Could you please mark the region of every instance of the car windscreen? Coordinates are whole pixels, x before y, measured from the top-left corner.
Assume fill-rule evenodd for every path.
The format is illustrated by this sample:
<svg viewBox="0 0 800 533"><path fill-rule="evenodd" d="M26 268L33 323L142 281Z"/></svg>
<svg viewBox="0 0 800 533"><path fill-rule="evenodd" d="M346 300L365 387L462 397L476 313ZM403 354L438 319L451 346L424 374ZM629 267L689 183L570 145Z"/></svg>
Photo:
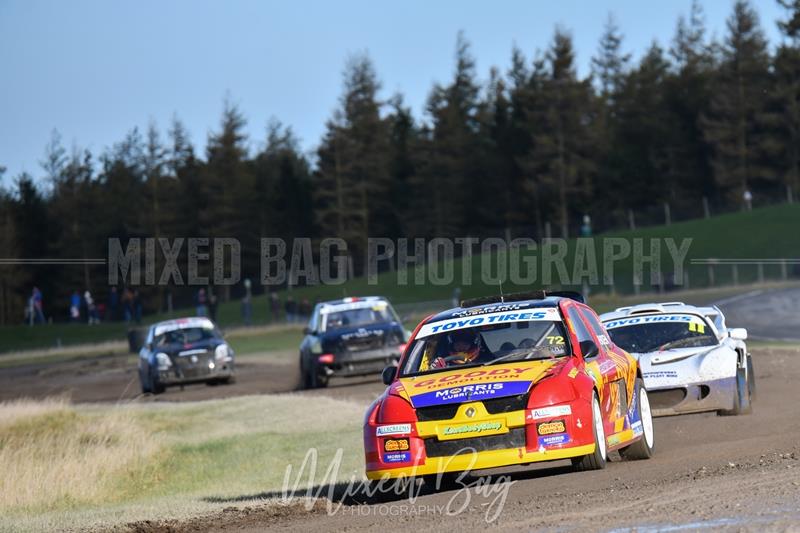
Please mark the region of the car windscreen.
<svg viewBox="0 0 800 533"><path fill-rule="evenodd" d="M356 308L339 311L333 311L325 314L325 330L332 330L336 329L363 326L375 323L382 323L394 321L395 319L388 306L387 305L376 306Z"/></svg>
<svg viewBox="0 0 800 533"><path fill-rule="evenodd" d="M637 317L623 318L606 322L605 326L614 343L628 352L637 353L642 353L674 349L713 346L718 344L715 334L706 321L695 315L676 314L672 315L654 315Z"/></svg>
<svg viewBox="0 0 800 533"><path fill-rule="evenodd" d="M571 351L565 327L556 308L527 313L507 313L428 324L421 328L403 366L402 375L408 376L448 369L526 360L550 359L570 355Z"/></svg>
<svg viewBox="0 0 800 533"><path fill-rule="evenodd" d="M213 338L217 338L217 333L212 329L196 327L190 327L168 331L154 338L154 346L167 346L173 344L191 344Z"/></svg>

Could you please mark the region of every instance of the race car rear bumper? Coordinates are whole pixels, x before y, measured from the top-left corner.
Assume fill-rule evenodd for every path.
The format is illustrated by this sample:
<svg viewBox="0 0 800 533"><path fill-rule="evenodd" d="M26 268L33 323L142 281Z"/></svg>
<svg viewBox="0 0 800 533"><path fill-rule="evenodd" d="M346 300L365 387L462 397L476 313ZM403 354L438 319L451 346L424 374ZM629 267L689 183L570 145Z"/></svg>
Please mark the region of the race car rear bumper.
<svg viewBox="0 0 800 533"><path fill-rule="evenodd" d="M653 388L647 387L647 379L645 383L653 416L666 416L700 412L733 409L736 393L736 376L715 380L672 387L663 387Z"/></svg>

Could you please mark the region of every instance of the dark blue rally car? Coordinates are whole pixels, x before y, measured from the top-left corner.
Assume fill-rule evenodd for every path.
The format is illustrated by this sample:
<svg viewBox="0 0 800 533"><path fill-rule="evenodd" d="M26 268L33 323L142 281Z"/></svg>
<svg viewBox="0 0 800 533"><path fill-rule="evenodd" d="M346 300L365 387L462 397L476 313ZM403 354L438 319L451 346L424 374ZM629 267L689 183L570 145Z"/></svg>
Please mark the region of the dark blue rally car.
<svg viewBox="0 0 800 533"><path fill-rule="evenodd" d="M145 342L139 353L138 370L142 392L158 394L164 391L167 386L204 382L209 384L218 383L230 383L235 380L234 353L212 321L203 317L191 317L161 322L153 325L149 328Z"/></svg>
<svg viewBox="0 0 800 533"><path fill-rule="evenodd" d="M371 296L358 298L354 297L320 303L315 306L300 347L300 371L302 388L326 387L331 376L347 376L380 375L383 368L398 361L403 352L410 333L404 329L400 319L388 301L382 297Z"/></svg>

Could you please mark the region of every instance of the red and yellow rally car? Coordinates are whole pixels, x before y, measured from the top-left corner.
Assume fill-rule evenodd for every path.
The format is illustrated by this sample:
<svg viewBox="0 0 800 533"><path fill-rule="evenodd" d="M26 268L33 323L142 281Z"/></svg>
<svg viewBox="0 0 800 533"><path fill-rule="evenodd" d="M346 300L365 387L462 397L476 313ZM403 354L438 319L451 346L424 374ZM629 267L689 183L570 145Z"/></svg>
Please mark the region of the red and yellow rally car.
<svg viewBox="0 0 800 533"><path fill-rule="evenodd" d="M578 469L604 469L609 451L618 449L625 458L638 459L648 458L653 454L654 437L650 406L636 360L612 342L592 309L585 305L577 293L538 292L463 301L461 307L430 316L417 327L397 367L386 367L383 377L388 389L369 407L364 424L364 440L367 477L371 480L404 477L412 478L569 458Z"/></svg>

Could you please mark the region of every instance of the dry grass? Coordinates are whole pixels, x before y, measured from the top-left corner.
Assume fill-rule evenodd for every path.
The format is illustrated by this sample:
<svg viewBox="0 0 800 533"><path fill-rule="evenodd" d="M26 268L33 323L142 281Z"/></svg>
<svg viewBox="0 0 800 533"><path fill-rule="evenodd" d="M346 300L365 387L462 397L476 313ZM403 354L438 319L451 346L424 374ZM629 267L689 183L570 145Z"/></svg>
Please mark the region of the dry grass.
<svg viewBox="0 0 800 533"><path fill-rule="evenodd" d="M80 412L63 400L17 401L0 404L0 509L40 509L108 501L108 489L119 475L135 470L147 462L158 448L158 444L147 433L132 413L121 410L110 410L103 414Z"/></svg>
<svg viewBox="0 0 800 533"><path fill-rule="evenodd" d="M339 448L345 450L339 474L345 478L363 475L360 428L365 406L363 402L288 394L243 397L199 402L72 405L65 399L0 403L0 530L33 531L95 528L101 530L133 520L185 517L214 511L224 506L252 503L280 490L288 463L299 467L309 447L318 449L320 468L327 467Z"/></svg>

